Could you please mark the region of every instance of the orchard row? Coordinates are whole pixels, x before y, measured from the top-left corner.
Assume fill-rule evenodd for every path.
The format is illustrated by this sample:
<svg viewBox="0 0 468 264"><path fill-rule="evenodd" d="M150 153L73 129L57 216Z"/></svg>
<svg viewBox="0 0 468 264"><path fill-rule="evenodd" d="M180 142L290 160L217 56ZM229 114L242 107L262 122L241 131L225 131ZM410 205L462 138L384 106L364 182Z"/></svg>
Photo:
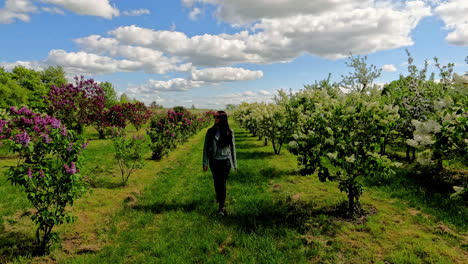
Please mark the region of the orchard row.
<svg viewBox="0 0 468 264"><path fill-rule="evenodd" d="M427 64L422 70L418 70L408 52L409 76L403 76L381 88L372 85L372 80L381 74L373 66L367 67L365 58L353 57L348 65L354 68L355 72L343 78L342 83L331 83L329 78L311 85L306 85L304 89L294 94L281 91L275 98L275 103L244 103L237 108L235 116L239 123L253 134L270 141L276 154L280 153L282 145L287 143L289 151L296 155L301 174L308 175L317 172L319 179L323 181L329 180L338 182L340 190L348 194L348 213L352 216L360 213L361 209L359 198L362 193L363 181L379 182L387 180L395 174L394 168L399 166L398 160L389 157L387 148L406 149L406 159L420 167L431 168L435 171L443 170L444 161L455 161L466 167L468 163L468 113L467 109L468 93L468 79L453 75L453 64L443 66L436 64L440 72L440 81L435 81L433 77L426 79ZM466 177L456 188L458 195L465 198L468 192Z"/></svg>

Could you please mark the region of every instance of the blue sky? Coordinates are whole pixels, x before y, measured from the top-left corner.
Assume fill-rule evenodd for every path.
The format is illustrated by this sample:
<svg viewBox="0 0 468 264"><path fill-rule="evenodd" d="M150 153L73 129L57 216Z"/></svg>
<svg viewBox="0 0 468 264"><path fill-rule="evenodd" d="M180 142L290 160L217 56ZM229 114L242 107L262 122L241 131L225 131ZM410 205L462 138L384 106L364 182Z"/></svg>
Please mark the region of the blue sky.
<svg viewBox="0 0 468 264"><path fill-rule="evenodd" d="M468 54L468 0L396 0L392 1L372 0L182 0L166 1L132 0L5 0L0 2L0 66L10 71L16 64L39 70L52 66L61 65L70 77L80 75L100 81L111 81L119 93L124 93L148 104L153 101L168 107L179 105L190 107L221 109L227 104L237 104L241 102L269 101L278 89L299 90L306 84L326 78L330 72L335 82L351 70L344 64L349 54L368 56L368 63L383 69L381 77L375 82L382 83L397 79L400 74L407 74L405 48L413 55L416 64L422 67L425 59L431 61L436 55L443 64L456 63L455 72L462 74L468 71L464 59ZM437 71L431 66L430 71Z"/></svg>

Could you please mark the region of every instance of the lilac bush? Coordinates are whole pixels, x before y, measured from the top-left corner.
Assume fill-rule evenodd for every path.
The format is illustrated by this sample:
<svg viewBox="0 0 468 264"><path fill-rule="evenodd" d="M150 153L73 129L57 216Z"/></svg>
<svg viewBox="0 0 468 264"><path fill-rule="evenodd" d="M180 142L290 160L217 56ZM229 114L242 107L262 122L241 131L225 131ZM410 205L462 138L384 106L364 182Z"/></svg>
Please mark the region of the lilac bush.
<svg viewBox="0 0 468 264"><path fill-rule="evenodd" d="M8 179L11 183L23 187L28 199L35 208L35 212L31 217L37 226L36 234L37 244L37 253L43 254L48 251L51 240L57 236L51 232L54 226L66 222L70 222L74 219L65 209L68 205L72 205L74 201L84 193L86 189L83 179L79 173L79 157L88 144L83 139L79 139L74 131L68 129L57 118L36 113L24 107L19 109L11 106L8 118L0 120L0 140L8 146L11 151L19 155L17 165L9 167L7 174Z"/></svg>

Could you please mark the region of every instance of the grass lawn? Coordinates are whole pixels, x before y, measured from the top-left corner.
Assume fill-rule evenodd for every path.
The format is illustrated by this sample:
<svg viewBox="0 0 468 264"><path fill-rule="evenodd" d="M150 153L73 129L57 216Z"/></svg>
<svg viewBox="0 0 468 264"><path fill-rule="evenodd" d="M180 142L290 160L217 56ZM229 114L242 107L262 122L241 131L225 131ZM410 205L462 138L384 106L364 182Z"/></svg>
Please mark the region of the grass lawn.
<svg viewBox="0 0 468 264"><path fill-rule="evenodd" d="M29 218L28 202L17 188L9 185L4 176L0 176L0 262L35 263L468 263L467 209L463 204L449 203L446 198L416 190L403 180L387 185L366 187L362 199L367 216L351 221L340 217L339 210L347 197L338 190L336 183L319 181L315 175L304 177L296 174L296 158L284 149L280 155L274 155L272 148L235 126L239 170L231 173L228 180L227 217L218 216L211 173L202 171L201 158L205 129L160 161L149 161L151 154L147 148L145 167L131 176L127 186L121 187L117 166L113 160L111 140L92 140L86 152L82 173L89 176L94 186L71 209L77 217L77 222L56 227L61 239L54 246L50 255L45 257L30 257L28 251L35 229ZM0 158L0 168L13 163L14 159ZM98 135L90 132L93 139Z"/></svg>

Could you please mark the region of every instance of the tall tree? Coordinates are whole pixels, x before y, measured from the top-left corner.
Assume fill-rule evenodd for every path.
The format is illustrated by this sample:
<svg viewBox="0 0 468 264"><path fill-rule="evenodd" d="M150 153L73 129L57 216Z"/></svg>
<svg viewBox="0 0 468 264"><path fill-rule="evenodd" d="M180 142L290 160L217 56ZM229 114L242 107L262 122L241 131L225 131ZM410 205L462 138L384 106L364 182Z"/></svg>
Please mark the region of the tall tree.
<svg viewBox="0 0 468 264"><path fill-rule="evenodd" d="M377 69L376 66L371 64L369 67L367 64L367 56L361 57L359 56L355 57L351 55L348 62L345 62L346 66L351 67L354 71L349 73L349 75L345 76L342 75L342 80L341 85L348 89L362 93L367 92L367 89L371 87L373 82L376 78L380 77L381 73L381 69Z"/></svg>
<svg viewBox="0 0 468 264"><path fill-rule="evenodd" d="M124 93L120 96L120 103L128 103L130 100L128 96Z"/></svg>
<svg viewBox="0 0 468 264"><path fill-rule="evenodd" d="M18 106L22 104L26 104L28 100L28 90L20 86L16 81L12 79L12 74L6 71L0 67L0 108L7 108L11 106Z"/></svg>
<svg viewBox="0 0 468 264"><path fill-rule="evenodd" d="M43 101L43 97L47 94L48 89L47 89L45 84L41 81L41 73L32 69L28 69L22 66L15 66L12 71L12 79L16 81L20 86L28 90L29 101L28 105L32 108L39 109L37 110L42 111L45 109L45 105Z"/></svg>
<svg viewBox="0 0 468 264"><path fill-rule="evenodd" d="M42 71L41 74L41 78L42 82L46 85L47 91L48 92L53 85L59 87L67 83L68 82L65 76L65 72L61 66L55 66L57 67L50 66L49 67Z"/></svg>
<svg viewBox="0 0 468 264"><path fill-rule="evenodd" d="M117 94L112 83L108 82L102 82L101 84L100 82L100 87L104 90L106 102L105 108L110 108L118 103L119 101Z"/></svg>

